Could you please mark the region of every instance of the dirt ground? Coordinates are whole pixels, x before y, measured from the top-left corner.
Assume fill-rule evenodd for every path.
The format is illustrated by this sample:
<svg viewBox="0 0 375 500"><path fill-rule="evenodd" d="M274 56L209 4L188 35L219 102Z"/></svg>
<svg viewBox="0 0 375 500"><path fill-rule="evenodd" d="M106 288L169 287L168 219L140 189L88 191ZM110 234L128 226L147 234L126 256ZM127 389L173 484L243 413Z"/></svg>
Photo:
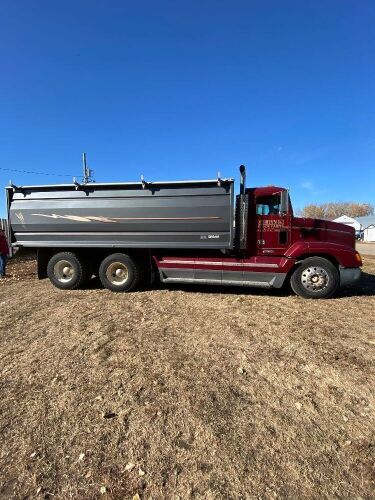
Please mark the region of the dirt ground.
<svg viewBox="0 0 375 500"><path fill-rule="evenodd" d="M361 255L368 255L375 256L375 243L363 243L357 242L356 245L357 250L359 251Z"/></svg>
<svg viewBox="0 0 375 500"><path fill-rule="evenodd" d="M340 292L338 297L325 301L304 300L287 292L216 288L164 287L128 294L117 294L101 289L95 280L83 291L58 291L47 281L36 281L34 260L18 261L9 266L10 277L0 283L0 440L0 498L62 498L228 499L249 498L374 498L375 484L374 457L375 257L365 257L364 277L356 287Z"/></svg>

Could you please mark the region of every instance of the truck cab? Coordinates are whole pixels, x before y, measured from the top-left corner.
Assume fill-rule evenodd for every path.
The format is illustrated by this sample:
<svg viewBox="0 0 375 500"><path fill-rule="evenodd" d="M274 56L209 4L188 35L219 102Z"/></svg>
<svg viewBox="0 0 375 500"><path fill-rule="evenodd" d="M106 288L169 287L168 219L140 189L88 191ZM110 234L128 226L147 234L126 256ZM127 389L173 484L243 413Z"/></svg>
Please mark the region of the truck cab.
<svg viewBox="0 0 375 500"><path fill-rule="evenodd" d="M250 260L254 259L258 261L260 257L266 257L271 262L277 262L278 266L286 271L286 277L290 278L293 288L298 294L310 297L329 295L329 290L356 282L360 276L361 257L355 249L355 233L352 227L330 221L318 219L295 217L288 190L277 186L267 186L246 189L245 194L248 203L247 214L247 220L246 257ZM297 282L293 275L297 270L300 275ZM300 271L306 265L307 271Z"/></svg>

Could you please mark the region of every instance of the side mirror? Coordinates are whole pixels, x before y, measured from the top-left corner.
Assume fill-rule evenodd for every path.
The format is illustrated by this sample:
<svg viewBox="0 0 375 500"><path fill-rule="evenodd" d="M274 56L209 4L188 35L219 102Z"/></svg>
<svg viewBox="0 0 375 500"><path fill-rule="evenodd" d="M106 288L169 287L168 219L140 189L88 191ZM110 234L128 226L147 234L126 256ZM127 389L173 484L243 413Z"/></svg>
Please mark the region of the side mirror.
<svg viewBox="0 0 375 500"><path fill-rule="evenodd" d="M289 194L288 190L284 190L279 194L281 195L280 204L280 214L287 214L289 210Z"/></svg>

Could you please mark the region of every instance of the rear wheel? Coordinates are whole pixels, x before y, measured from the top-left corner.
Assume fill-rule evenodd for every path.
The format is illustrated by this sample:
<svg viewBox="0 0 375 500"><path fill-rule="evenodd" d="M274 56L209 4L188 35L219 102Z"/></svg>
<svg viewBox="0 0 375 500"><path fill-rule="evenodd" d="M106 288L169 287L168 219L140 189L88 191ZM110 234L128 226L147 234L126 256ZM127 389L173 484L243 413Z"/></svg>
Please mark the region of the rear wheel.
<svg viewBox="0 0 375 500"><path fill-rule="evenodd" d="M99 277L104 287L112 291L121 292L125 292L133 290L139 285L142 277L142 268L133 258L125 254L118 253L107 256L102 262L99 269Z"/></svg>
<svg viewBox="0 0 375 500"><path fill-rule="evenodd" d="M340 280L337 268L327 259L320 257L311 257L304 260L293 273L290 280L291 286L294 292L298 295L305 298L329 298L335 293L339 285Z"/></svg>
<svg viewBox="0 0 375 500"><path fill-rule="evenodd" d="M62 289L76 289L86 280L86 267L76 254L69 252L61 252L52 256L49 261L47 267L47 275L55 287Z"/></svg>

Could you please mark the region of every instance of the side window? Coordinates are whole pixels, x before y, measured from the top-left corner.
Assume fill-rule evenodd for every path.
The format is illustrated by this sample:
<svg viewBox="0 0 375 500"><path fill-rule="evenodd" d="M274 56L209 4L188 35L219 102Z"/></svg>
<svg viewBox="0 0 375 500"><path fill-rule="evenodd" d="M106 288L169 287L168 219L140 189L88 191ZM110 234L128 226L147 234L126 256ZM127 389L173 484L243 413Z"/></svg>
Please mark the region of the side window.
<svg viewBox="0 0 375 500"><path fill-rule="evenodd" d="M275 195L267 196L261 196L257 198L256 207L256 215L278 215L280 211L280 193Z"/></svg>

